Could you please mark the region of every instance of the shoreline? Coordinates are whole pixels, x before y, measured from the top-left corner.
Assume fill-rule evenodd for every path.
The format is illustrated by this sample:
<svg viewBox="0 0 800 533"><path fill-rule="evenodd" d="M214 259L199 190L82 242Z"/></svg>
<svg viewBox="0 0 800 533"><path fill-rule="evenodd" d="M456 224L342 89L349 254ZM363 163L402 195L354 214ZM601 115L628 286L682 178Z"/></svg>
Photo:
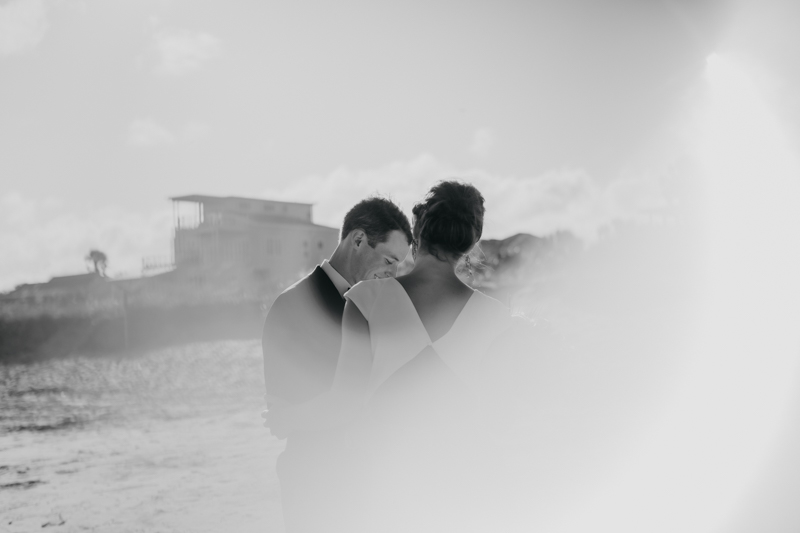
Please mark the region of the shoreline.
<svg viewBox="0 0 800 533"><path fill-rule="evenodd" d="M170 532L283 532L283 525L275 460L286 444L274 438L262 424L263 380L260 345L257 341L229 341L195 344L150 351L134 357L95 357L45 361L31 365L0 366L0 403L4 404L0 424L0 533L31 532L55 526L61 532L95 531L99 533Z"/></svg>
<svg viewBox="0 0 800 533"><path fill-rule="evenodd" d="M79 430L50 431L46 433L18 432L0 437L0 450L3 458L0 467L0 492L2 496L0 531L14 533L58 526L60 531L140 532L145 531L176 532L231 531L244 532L283 532L278 481L274 471L275 460L285 444L272 438L260 422L259 410L244 409L230 414L202 415L186 419L148 421L135 427L111 425Z"/></svg>

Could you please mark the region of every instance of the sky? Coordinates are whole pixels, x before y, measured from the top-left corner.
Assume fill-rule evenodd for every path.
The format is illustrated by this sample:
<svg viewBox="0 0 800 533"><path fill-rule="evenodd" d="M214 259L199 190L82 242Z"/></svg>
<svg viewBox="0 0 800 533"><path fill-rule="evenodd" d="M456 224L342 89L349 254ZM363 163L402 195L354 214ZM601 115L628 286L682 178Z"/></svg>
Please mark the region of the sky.
<svg viewBox="0 0 800 533"><path fill-rule="evenodd" d="M323 2L168 0L0 0L0 290L60 275L87 271L84 256L93 247L107 252L110 276L139 276L142 257L169 257L171 233L170 196L189 194L231 195L312 202L317 223L338 227L348 207L372 192L391 196L407 212L435 181L453 176L474 182L487 198L486 238L502 238L521 232L543 235L565 229L590 242L611 222L633 218L671 203L669 179L685 170L686 136L694 110L704 100L703 77L709 53L736 53L761 73L771 97L794 125L800 110L791 88L798 77L797 39L791 36L787 12L798 13L791 3L666 0L483 1Z"/></svg>

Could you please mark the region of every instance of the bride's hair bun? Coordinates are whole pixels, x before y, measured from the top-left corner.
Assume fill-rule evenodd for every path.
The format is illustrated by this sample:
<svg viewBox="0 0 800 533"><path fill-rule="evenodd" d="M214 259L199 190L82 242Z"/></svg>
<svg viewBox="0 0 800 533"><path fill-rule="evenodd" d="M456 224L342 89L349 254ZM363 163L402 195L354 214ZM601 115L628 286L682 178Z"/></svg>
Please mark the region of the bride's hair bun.
<svg viewBox="0 0 800 533"><path fill-rule="evenodd" d="M412 211L415 219L413 231L414 237L421 248L438 257L442 253L460 256L469 251L480 238L482 234L484 211L484 199L479 190L470 184L454 181L441 181L431 188L422 202L415 205Z"/></svg>

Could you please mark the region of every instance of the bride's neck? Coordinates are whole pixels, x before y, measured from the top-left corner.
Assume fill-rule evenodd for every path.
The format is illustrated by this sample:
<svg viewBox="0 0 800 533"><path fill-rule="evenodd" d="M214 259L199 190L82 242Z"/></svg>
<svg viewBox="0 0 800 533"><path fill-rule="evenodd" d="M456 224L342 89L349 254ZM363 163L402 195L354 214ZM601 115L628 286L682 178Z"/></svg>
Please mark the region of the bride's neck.
<svg viewBox="0 0 800 533"><path fill-rule="evenodd" d="M425 252L420 252L415 259L414 267L410 275L421 276L442 280L454 281L458 279L455 273L455 263L446 259L440 259L433 255Z"/></svg>

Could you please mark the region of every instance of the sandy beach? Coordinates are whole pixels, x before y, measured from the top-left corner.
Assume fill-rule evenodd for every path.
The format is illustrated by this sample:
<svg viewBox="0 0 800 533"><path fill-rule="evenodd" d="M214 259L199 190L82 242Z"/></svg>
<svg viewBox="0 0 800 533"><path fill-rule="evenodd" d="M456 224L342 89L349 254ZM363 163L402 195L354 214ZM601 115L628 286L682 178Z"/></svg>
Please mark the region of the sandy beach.
<svg viewBox="0 0 800 533"><path fill-rule="evenodd" d="M81 359L37 364L26 368L4 369L4 400L10 398L17 403L3 402L4 431L0 436L0 532L27 532L51 527L61 531L144 532L283 532L279 489L274 470L275 460L284 444L269 435L259 416L262 406L260 350L257 342L205 344L164 350L120 360ZM48 427L40 417L20 427L20 416L33 420L35 413L20 411L50 394L50 403L64 410ZM59 387L42 387L44 381L51 382L60 375L66 378ZM94 381L78 378L93 375ZM96 404L104 404L99 414ZM37 415L47 415L41 407Z"/></svg>

